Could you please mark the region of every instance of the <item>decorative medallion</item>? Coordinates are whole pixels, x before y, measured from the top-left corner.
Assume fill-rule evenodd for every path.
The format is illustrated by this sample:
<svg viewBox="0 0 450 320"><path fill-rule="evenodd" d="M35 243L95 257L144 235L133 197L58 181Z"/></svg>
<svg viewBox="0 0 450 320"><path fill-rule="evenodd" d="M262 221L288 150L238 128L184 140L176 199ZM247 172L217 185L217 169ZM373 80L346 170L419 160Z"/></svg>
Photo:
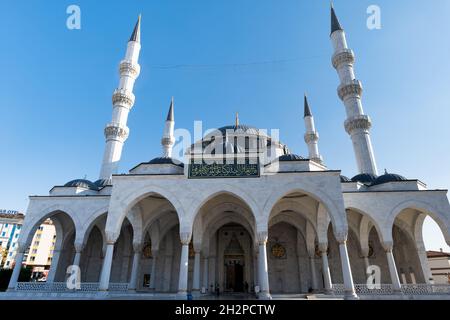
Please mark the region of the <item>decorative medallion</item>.
<svg viewBox="0 0 450 320"><path fill-rule="evenodd" d="M148 259L151 258L152 258L152 254L151 245L149 244L145 246L143 250L143 254L144 258Z"/></svg>
<svg viewBox="0 0 450 320"><path fill-rule="evenodd" d="M272 245L271 250L272 256L278 259L281 259L286 258L286 251L285 247L278 243Z"/></svg>

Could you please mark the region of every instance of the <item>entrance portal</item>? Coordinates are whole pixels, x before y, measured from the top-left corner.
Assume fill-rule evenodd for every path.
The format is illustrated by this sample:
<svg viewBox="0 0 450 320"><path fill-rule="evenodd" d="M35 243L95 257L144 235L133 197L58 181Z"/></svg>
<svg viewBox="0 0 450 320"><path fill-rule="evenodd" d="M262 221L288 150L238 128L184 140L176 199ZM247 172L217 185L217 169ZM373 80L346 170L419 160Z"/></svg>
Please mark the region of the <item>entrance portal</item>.
<svg viewBox="0 0 450 320"><path fill-rule="evenodd" d="M243 256L238 258L238 257L231 259L228 256L226 259L226 291L235 292L244 292L244 275L243 260Z"/></svg>

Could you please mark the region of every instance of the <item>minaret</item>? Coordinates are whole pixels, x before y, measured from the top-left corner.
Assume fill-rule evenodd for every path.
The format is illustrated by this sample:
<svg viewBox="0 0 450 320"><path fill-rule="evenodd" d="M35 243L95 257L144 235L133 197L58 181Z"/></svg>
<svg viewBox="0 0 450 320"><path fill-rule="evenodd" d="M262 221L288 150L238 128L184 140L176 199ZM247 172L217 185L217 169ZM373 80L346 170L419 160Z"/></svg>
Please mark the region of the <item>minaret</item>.
<svg viewBox="0 0 450 320"><path fill-rule="evenodd" d="M348 48L345 33L335 13L333 6L331 6L331 39L334 50L334 54L332 58L333 67L336 69L340 79L340 84L338 88L338 95L345 105L347 118L344 124L346 132L351 136L359 173L367 173L377 175L377 169L369 131L371 127L371 119L364 113L361 100L362 90L362 85L360 81L356 80L353 65L354 67L355 57L353 51Z"/></svg>
<svg viewBox="0 0 450 320"><path fill-rule="evenodd" d="M106 127L104 131L106 141L106 145L100 175L100 180L104 182L109 182L113 174L117 173L119 161L120 161L123 145L129 134L129 129L127 126L127 120L129 112L134 104L135 98L133 92L134 83L140 72L140 66L138 63L139 53L141 48L140 39L140 31L141 17L140 14L128 43L125 59L120 62L120 79L119 86L114 92L112 98L113 109L112 120Z"/></svg>
<svg viewBox="0 0 450 320"><path fill-rule="evenodd" d="M311 112L306 94L305 93L304 100L304 120L306 131L305 136L304 134L304 139L308 147L309 155L309 159L322 164L323 160L319 152L318 145L319 135L315 128L314 118Z"/></svg>
<svg viewBox="0 0 450 320"><path fill-rule="evenodd" d="M173 97L172 97L168 113L165 124L163 135L161 142L163 149L163 157L172 157L172 151L175 140L174 135L174 101Z"/></svg>

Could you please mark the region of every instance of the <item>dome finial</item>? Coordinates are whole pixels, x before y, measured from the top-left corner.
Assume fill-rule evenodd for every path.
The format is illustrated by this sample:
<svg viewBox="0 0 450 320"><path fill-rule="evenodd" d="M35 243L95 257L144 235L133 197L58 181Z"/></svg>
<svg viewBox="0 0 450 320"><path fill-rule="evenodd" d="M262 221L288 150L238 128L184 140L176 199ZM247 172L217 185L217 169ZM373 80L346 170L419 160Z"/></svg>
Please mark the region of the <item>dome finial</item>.
<svg viewBox="0 0 450 320"><path fill-rule="evenodd" d="M388 172L386 168L384 170L385 174L388 174Z"/></svg>
<svg viewBox="0 0 450 320"><path fill-rule="evenodd" d="M240 113L236 112L235 119L235 126L238 127L239 125L239 114Z"/></svg>

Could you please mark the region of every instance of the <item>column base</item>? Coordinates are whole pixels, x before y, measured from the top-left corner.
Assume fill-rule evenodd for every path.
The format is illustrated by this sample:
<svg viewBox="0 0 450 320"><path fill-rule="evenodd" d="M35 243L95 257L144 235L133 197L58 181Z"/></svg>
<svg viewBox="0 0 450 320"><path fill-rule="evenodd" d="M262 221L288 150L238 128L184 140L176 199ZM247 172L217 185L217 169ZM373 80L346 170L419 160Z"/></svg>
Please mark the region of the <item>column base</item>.
<svg viewBox="0 0 450 320"><path fill-rule="evenodd" d="M344 299L347 300L359 300L359 298L355 292L351 291L345 291L344 295Z"/></svg>
<svg viewBox="0 0 450 320"><path fill-rule="evenodd" d="M176 299L179 300L188 300L188 292L186 291L178 291L176 295Z"/></svg>
<svg viewBox="0 0 450 320"><path fill-rule="evenodd" d="M191 293L191 294L193 297L197 297L201 296L201 291L198 289L193 290L195 289L193 289Z"/></svg>
<svg viewBox="0 0 450 320"><path fill-rule="evenodd" d="M325 289L324 292L325 295L334 295L334 291L331 289Z"/></svg>
<svg viewBox="0 0 450 320"><path fill-rule="evenodd" d="M259 292L257 295L258 299L263 300L272 300L272 296L271 296L270 292Z"/></svg>

